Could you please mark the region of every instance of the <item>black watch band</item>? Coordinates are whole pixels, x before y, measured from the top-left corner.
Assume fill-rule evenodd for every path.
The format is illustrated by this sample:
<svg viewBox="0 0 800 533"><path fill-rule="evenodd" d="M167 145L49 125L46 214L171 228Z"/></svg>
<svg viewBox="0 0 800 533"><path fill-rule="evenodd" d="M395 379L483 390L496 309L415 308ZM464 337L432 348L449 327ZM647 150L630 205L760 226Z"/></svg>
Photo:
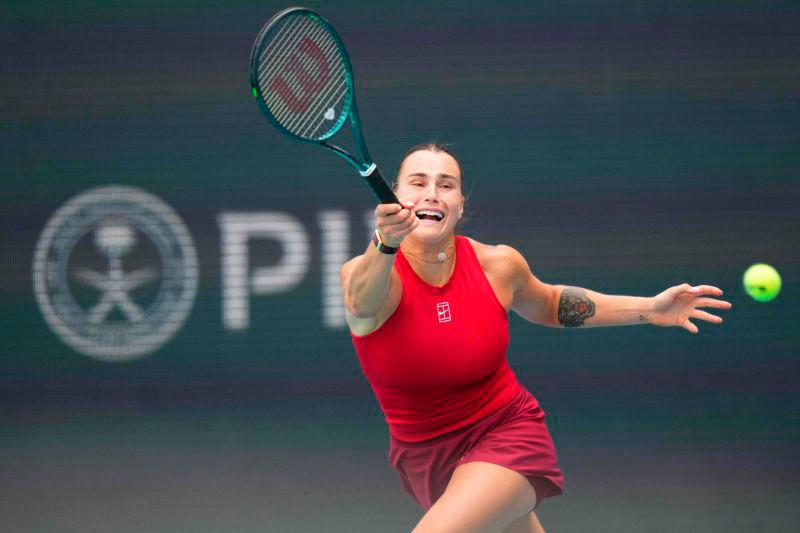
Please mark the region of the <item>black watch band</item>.
<svg viewBox="0 0 800 533"><path fill-rule="evenodd" d="M396 253L399 248L397 247L392 247L386 246L382 241L378 229L376 228L373 235L372 243L375 245L376 249L382 253L391 255Z"/></svg>

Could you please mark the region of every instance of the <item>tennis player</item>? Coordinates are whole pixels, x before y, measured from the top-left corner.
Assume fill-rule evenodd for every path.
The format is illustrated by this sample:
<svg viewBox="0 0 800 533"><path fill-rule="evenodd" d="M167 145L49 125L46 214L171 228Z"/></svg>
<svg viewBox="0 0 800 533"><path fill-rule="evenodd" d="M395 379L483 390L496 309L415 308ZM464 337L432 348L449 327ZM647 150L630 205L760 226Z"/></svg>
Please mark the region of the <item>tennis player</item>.
<svg viewBox="0 0 800 533"><path fill-rule="evenodd" d="M580 327L644 324L682 327L695 334L698 330L690 318L720 324L722 319L698 308L730 309L730 303L712 298L723 292L709 285L672 287L652 298L605 295L582 288L545 284L534 275L522 255L510 246L484 244L455 233L465 204L460 164L449 150L435 143L412 147L402 161L393 187L402 204L380 204L375 211L375 235L365 253L347 262L341 270L346 317L361 366L376 395L388 423L390 435L389 459L404 488L426 511L413 533L450 532L544 532L534 511L544 498L561 495L563 479L552 440L537 400L518 382L507 361L508 312L512 310L530 322L553 327Z"/></svg>

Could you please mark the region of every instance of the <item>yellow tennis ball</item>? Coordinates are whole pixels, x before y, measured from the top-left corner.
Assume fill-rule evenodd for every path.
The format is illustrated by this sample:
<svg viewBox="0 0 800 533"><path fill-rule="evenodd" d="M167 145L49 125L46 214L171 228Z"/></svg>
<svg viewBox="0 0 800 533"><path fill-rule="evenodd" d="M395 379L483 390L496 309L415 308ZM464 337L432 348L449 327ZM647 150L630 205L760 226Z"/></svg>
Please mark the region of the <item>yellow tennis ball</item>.
<svg viewBox="0 0 800 533"><path fill-rule="evenodd" d="M743 281L744 287L747 293L755 300L759 302L769 302L776 298L780 291L781 287L781 278L779 274L771 265L760 263L749 267L744 274Z"/></svg>

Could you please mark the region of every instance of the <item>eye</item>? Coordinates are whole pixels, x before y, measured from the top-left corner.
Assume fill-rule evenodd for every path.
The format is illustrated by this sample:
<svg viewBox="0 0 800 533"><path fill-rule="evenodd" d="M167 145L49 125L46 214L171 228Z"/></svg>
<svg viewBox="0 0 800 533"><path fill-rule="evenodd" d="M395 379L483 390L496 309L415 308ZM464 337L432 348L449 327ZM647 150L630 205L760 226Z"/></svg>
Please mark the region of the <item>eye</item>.
<svg viewBox="0 0 800 533"><path fill-rule="evenodd" d="M441 187L448 190L454 188L448 183L443 183L439 186Z"/></svg>

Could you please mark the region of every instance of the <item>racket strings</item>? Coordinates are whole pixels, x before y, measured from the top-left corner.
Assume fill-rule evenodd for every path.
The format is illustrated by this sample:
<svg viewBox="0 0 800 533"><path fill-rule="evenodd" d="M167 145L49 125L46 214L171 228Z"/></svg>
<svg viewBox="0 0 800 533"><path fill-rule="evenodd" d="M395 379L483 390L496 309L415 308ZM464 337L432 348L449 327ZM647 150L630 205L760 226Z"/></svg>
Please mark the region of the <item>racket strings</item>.
<svg viewBox="0 0 800 533"><path fill-rule="evenodd" d="M322 89L310 104L307 111L297 115L289 124L288 128L296 130L300 132L302 128L300 120L306 117L311 121L319 116L320 111L325 108L324 104L328 99L332 90L341 89L346 90L346 85L341 82L337 83L343 74L342 67L340 63L337 77L331 76L330 70L327 74L331 83L327 83L323 90ZM326 58L330 57L329 52L336 49L336 43L331 40L329 44L323 52ZM300 136L306 136L301 131Z"/></svg>
<svg viewBox="0 0 800 533"><path fill-rule="evenodd" d="M336 109L342 109L339 105L344 97L348 94L348 86L346 82L346 71L343 64L339 62L338 67L331 77L331 81L312 101L307 112L297 115L293 121L289 124L289 128L295 130L300 136L317 138L329 128L322 128L327 124L335 123L334 119L340 116ZM336 50L336 44L332 41L330 50ZM333 117L327 113L328 109L333 109Z"/></svg>
<svg viewBox="0 0 800 533"><path fill-rule="evenodd" d="M338 72L334 72L334 76L330 76L330 70L316 73L321 77L328 77L323 82L323 86L311 100L306 102L302 111L298 112L284 102L282 96L273 92L268 105L275 109L276 119L292 132L301 136L315 138L319 136L319 127L325 124L325 110L335 107L341 100L341 94L347 90L343 78L342 65L339 64ZM336 48L336 44L331 38L326 46L319 49L327 65L316 65L318 69L327 67L333 61L337 59ZM294 94L303 94L306 100L308 96L301 82L293 76L283 75L282 79L291 81L287 85ZM295 64L293 68L309 69L315 59L305 54L305 60ZM316 46L316 39L321 33L324 37L324 30L314 33L311 37ZM331 98L332 93L338 88L340 89L335 97Z"/></svg>
<svg viewBox="0 0 800 533"><path fill-rule="evenodd" d="M305 38L313 39L325 31L317 25L309 28L307 23L305 28L301 27L298 31L292 32L281 30L275 37L275 45L271 50L267 48L262 56L264 60L259 70L264 70L260 78L262 90L269 95L268 103L269 107L278 106L283 107L284 102L278 92L270 92L270 85L276 78L280 78L295 94L300 94L300 82L297 76L291 75L286 65L291 61L294 69L307 68L312 60L311 55L304 55L302 59L298 60L297 50L300 42ZM300 20L300 26L305 22L304 17L294 17ZM283 65L278 64L283 60Z"/></svg>
<svg viewBox="0 0 800 533"><path fill-rule="evenodd" d="M340 84L331 84L324 94L319 97L312 105L313 109L309 116L303 129L302 124L298 124L298 128L300 136L307 137L313 132L319 132L327 124L334 124L339 114L335 110L340 109L339 105L348 93L347 86L344 82ZM330 109L334 109L332 116L326 112Z"/></svg>
<svg viewBox="0 0 800 533"><path fill-rule="evenodd" d="M276 30L278 35L265 46L263 51L259 57L259 66L258 70L260 83L267 76L273 66L273 62L282 57L275 52L283 50L285 56L285 51L297 44L288 42L288 39L291 39L293 34L299 39L302 33L292 33L296 28L304 22L304 19L300 17L293 17L289 22L285 22L280 30Z"/></svg>
<svg viewBox="0 0 800 533"><path fill-rule="evenodd" d="M299 42L306 38L312 39L316 43L316 37L323 34L325 30L321 26L315 25L310 32L301 29L292 36L290 32L281 32L271 50L268 49L261 55L268 58L260 65L259 72L264 71L260 76L260 80L265 77L270 73L281 73L281 69L276 68L280 60L286 60L286 57L291 55L290 51L297 50ZM312 59L309 55L301 63L308 64ZM278 38L282 38L285 36L290 36L281 43L277 42ZM293 78L290 82L298 83Z"/></svg>
<svg viewBox="0 0 800 533"><path fill-rule="evenodd" d="M268 109L277 122L293 134L304 138L318 140L326 137L340 122L345 107L349 107L348 96L351 95L348 70L336 40L330 34L328 28L316 20L304 15L291 17L265 37L268 41L258 56L258 84Z"/></svg>

